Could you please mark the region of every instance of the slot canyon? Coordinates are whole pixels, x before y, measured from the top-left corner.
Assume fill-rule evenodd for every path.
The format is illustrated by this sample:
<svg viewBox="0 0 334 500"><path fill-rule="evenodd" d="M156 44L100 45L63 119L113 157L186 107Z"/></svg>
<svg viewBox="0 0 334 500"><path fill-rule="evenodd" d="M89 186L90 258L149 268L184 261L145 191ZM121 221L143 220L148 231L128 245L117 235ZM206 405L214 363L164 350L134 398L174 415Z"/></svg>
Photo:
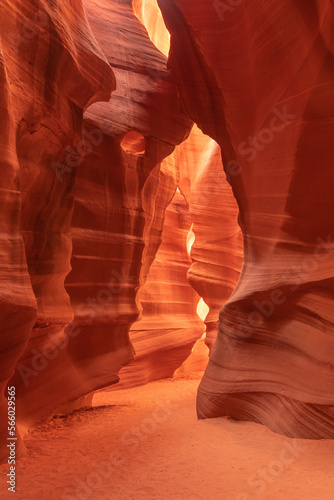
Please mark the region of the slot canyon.
<svg viewBox="0 0 334 500"><path fill-rule="evenodd" d="M0 498L61 500L86 499L284 500L332 500L334 489L334 203L334 109L334 0L0 0L1 165L0 340Z"/></svg>

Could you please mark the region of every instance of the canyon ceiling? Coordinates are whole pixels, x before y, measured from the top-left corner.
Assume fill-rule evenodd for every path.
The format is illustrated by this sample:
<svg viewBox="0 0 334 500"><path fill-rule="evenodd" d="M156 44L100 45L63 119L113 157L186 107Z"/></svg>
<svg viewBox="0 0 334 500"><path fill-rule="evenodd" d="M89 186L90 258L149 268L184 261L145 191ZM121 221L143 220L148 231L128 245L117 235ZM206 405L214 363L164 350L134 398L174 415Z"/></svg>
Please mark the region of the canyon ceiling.
<svg viewBox="0 0 334 500"><path fill-rule="evenodd" d="M0 358L1 387L0 460L6 459L7 418L7 386L16 386L18 430L24 432L28 427L103 387L131 387L170 376L182 365L192 371L190 352L206 331L205 341L211 352L208 364L198 390L197 413L199 418L224 416L261 423L278 433L303 438L334 438L334 147L334 6L332 0L133 0L1 0L1 111L0 313L1 317ZM204 320L197 313L201 298L209 308ZM23 440L18 441L18 452L24 453Z"/></svg>

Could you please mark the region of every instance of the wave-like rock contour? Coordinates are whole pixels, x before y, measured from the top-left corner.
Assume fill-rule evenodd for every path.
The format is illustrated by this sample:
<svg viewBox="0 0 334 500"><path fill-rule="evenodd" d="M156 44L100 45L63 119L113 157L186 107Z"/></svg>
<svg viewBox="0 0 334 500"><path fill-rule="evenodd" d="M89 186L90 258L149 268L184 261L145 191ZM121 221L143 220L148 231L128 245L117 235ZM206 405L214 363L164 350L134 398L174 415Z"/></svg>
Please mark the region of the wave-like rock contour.
<svg viewBox="0 0 334 500"><path fill-rule="evenodd" d="M200 418L224 415L265 424L273 430L290 436L311 438L334 437L334 385L333 270L334 255L332 214L333 210L332 179L334 117L333 6L331 1L301 3L297 0L246 2L235 2L227 8L225 2L173 0L158 0L171 36L169 66L178 84L185 109L202 130L216 140L221 148L224 167L239 207L239 222L244 236L245 254L241 276L235 291L220 312L218 337L211 353L209 364L198 391L197 409Z"/></svg>

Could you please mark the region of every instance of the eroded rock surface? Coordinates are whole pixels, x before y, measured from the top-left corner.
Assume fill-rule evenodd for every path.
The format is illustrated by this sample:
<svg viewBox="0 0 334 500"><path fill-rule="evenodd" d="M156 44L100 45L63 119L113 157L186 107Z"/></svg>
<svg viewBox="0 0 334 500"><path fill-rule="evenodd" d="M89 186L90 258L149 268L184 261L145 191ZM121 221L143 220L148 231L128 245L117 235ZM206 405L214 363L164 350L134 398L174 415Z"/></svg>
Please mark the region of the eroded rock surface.
<svg viewBox="0 0 334 500"><path fill-rule="evenodd" d="M187 272L192 263L187 251L187 239L191 224L188 206L184 197L177 191L166 211L161 244L149 272L147 281L139 293L140 302L143 308L141 319L134 324L130 331L130 338L136 352L135 359L119 372L120 382L115 389L139 385L158 379L172 377L174 373L190 355L195 342L201 337L205 329L203 322L197 314L197 307L200 297L191 286L187 278Z"/></svg>
<svg viewBox="0 0 334 500"><path fill-rule="evenodd" d="M191 257L193 262L187 274L191 284L209 307L209 311L205 319L206 331L205 342L211 350L216 338L219 312L222 306L228 299L232 293L240 276L243 254L243 246L242 235L238 222L238 207L223 168L220 148L215 140L203 134L195 125L186 141L180 145L172 155L179 166L180 174L180 187L189 204L189 212L192 223L192 230L194 234L194 242L191 248Z"/></svg>
<svg viewBox="0 0 334 500"><path fill-rule="evenodd" d="M7 457L6 386L16 386L18 431L62 408L74 408L75 400L118 381L128 387L173 374L180 365L186 370L186 359L205 328L195 309L201 297L208 306L206 343L211 349L210 361L199 389L197 406L199 418L227 415L237 419L256 421L288 436L312 438L334 437L333 272L334 255L332 175L334 121L333 6L331 1L301 3L297 0L238 2L228 10L225 2L164 0L158 2L171 35L170 40L155 0L104 0L42 1L2 0L0 60L1 197L0 312L2 323L1 345L0 462ZM191 228L195 237L189 257L186 243ZM18 440L17 455L23 454L23 444Z"/></svg>
<svg viewBox="0 0 334 500"><path fill-rule="evenodd" d="M19 356L18 366L25 368L35 355L33 349L40 347L40 337L51 333L56 337L73 317L68 296L63 285L64 279L70 268L71 245L68 233L73 200L73 180L57 185L52 163L67 155L66 149L80 140L83 110L97 99L109 99L115 83L112 71L97 44L86 20L80 0L65 4L55 1L50 6L40 2L24 2L18 1L2 1L1 18L2 104L1 117L3 148L2 152L3 178L2 259L2 349L5 361L1 363L2 390L12 375ZM19 426L21 415L30 411L29 405L23 407L21 390L25 385L26 372L21 372L7 383L17 389L17 422ZM31 390L30 402L43 397L43 383L38 396Z"/></svg>
<svg viewBox="0 0 334 500"><path fill-rule="evenodd" d="M186 110L203 131L217 141L221 147L223 163L239 207L239 220L245 242L245 257L241 277L233 294L221 310L218 337L198 393L198 415L202 418L223 415L264 423L273 430L290 436L314 438L334 436L333 365L333 313L330 305L333 298L332 173L333 96L333 7L330 1L302 3L292 0L277 2L241 2L233 8L226 9L223 2L174 0L158 0L172 38L169 66L178 84Z"/></svg>
<svg viewBox="0 0 334 500"><path fill-rule="evenodd" d="M3 2L2 31L2 98L4 110L1 115L3 134L3 207L7 216L2 218L4 246L2 252L3 350L4 354L2 386L15 385L17 393L17 424L20 429L53 413L56 409L96 389L117 382L119 368L132 359L134 352L127 332L140 313L140 304L136 297L139 287L144 283L160 243L165 210L177 188L178 172L167 168L161 174L160 164L189 133L192 123L180 110L176 89L166 68L166 57L155 48L142 25L132 11L131 1L86 1L88 20L81 1L69 3L53 2L51 6L41 3ZM2 443L6 436L6 422L2 419ZM6 402L3 398L2 403L5 417Z"/></svg>

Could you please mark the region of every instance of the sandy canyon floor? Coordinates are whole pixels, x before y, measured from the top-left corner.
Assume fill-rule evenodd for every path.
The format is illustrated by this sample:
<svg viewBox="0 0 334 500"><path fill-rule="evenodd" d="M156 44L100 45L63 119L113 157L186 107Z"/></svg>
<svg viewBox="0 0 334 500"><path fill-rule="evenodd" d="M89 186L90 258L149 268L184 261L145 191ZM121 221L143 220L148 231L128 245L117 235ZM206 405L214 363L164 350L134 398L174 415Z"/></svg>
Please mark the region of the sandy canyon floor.
<svg viewBox="0 0 334 500"><path fill-rule="evenodd" d="M94 396L94 408L79 410L70 415L57 417L38 427L26 436L27 456L20 460L17 467L17 494L6 492L5 477L7 465L0 466L1 482L1 498L62 500L85 499L103 500L116 499L181 499L198 500L215 498L229 500L267 499L303 499L332 500L334 492L334 442L291 439L273 433L265 427L252 423L237 422L224 418L198 421L195 412L196 391L200 377L172 379L154 382L139 388L120 391L100 392Z"/></svg>

